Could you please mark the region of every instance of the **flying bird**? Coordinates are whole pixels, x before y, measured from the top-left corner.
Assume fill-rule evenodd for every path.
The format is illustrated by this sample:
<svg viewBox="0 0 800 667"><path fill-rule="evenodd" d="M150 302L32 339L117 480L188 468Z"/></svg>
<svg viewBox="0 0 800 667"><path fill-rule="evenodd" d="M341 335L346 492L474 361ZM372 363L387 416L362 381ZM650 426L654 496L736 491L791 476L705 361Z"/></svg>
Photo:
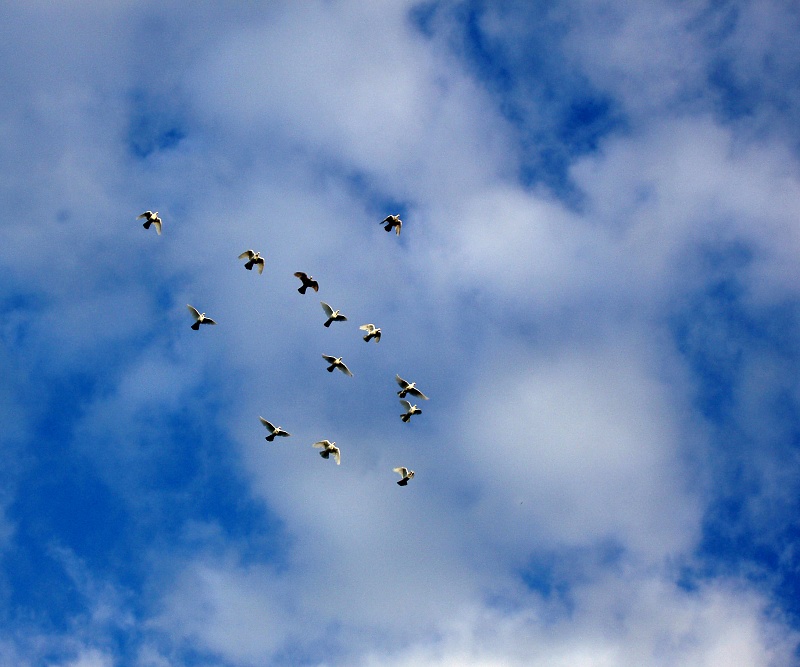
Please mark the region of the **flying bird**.
<svg viewBox="0 0 800 667"><path fill-rule="evenodd" d="M187 304L187 307L194 317L196 321L190 327L195 330L199 330L200 324L204 324L215 325L217 324L213 319L206 317L205 313L201 313L196 309L192 306Z"/></svg>
<svg viewBox="0 0 800 667"><path fill-rule="evenodd" d="M407 482L414 477L415 473L405 467L397 467L392 470L398 473L401 475L401 479L396 483L401 486L405 486L409 483Z"/></svg>
<svg viewBox="0 0 800 667"><path fill-rule="evenodd" d="M275 426L268 421L263 418L264 417L259 417L261 422L270 433L265 439L270 442L272 442L276 436L287 437L292 435L286 431L279 426Z"/></svg>
<svg viewBox="0 0 800 667"><path fill-rule="evenodd" d="M371 324L364 324L358 328L367 332L367 334L362 338L367 342L373 338L377 344L380 340L381 336L381 329L370 323Z"/></svg>
<svg viewBox="0 0 800 667"><path fill-rule="evenodd" d="M396 235L400 235L402 224L402 222L399 215L389 215L379 224L384 225L385 232L390 232L393 227L395 227Z"/></svg>
<svg viewBox="0 0 800 667"><path fill-rule="evenodd" d="M327 439L313 443L312 447L323 449L319 452L320 456L326 459L333 455L337 465L340 465L341 460L340 449L337 447L335 442L330 442Z"/></svg>
<svg viewBox="0 0 800 667"><path fill-rule="evenodd" d="M149 229L151 225L154 225L158 235L161 235L162 231L162 220L158 216L158 212L152 212L148 210L138 216L137 215L137 219L146 219L142 226L146 229Z"/></svg>
<svg viewBox="0 0 800 667"><path fill-rule="evenodd" d="M239 259L246 259L245 268L251 271L254 265L258 265L259 274L263 273L265 262L264 258L259 253L249 249L239 255Z"/></svg>
<svg viewBox="0 0 800 667"><path fill-rule="evenodd" d="M319 285L317 281L313 279L313 276L310 276L304 272L295 272L294 276L298 278L302 281L302 285L298 288L298 292L302 294L306 293L307 288L311 288L317 293L319 289Z"/></svg>
<svg viewBox="0 0 800 667"><path fill-rule="evenodd" d="M322 357L330 364L327 369L328 372L332 372L336 368L352 378L353 374L349 369L342 361L342 357L335 357L323 354Z"/></svg>
<svg viewBox="0 0 800 667"><path fill-rule="evenodd" d="M324 302L320 302L323 309L327 315L327 319L324 325L326 328L330 326L331 322L336 321L346 321L347 317L341 314L339 310L333 310L328 304Z"/></svg>
<svg viewBox="0 0 800 667"><path fill-rule="evenodd" d="M397 393L400 398L404 398L408 392L409 393L425 400L430 400L420 390L416 388L416 383L412 382L410 383L404 380L398 375L396 375L396 381L401 388Z"/></svg>
<svg viewBox="0 0 800 667"><path fill-rule="evenodd" d="M412 406L409 401L405 400L401 400L401 405L402 404L406 411L401 417L402 421L407 423L410 419L413 414L421 414L422 410L415 405Z"/></svg>

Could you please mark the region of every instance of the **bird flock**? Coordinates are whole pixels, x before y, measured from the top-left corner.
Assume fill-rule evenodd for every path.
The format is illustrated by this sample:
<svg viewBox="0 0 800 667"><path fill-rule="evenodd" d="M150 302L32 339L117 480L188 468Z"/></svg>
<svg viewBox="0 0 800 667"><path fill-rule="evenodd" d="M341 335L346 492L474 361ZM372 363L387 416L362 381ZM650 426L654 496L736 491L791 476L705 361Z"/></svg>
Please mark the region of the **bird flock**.
<svg viewBox="0 0 800 667"><path fill-rule="evenodd" d="M429 398L416 386L416 382L408 382L396 374L395 379L400 388L397 394L404 411L399 418L407 424L413 415L421 414L422 410L404 398L409 395L425 400ZM312 447L319 450L320 456L325 459L333 458L337 465L341 465L341 450L335 443L325 439L312 443ZM245 260L244 268L250 271L256 266L260 275L264 272L265 259L259 252L249 249L238 255L238 260ZM321 301L320 303L326 318L323 325L327 329L335 322L344 322L348 319L340 310L332 308L328 303ZM280 426L275 425L260 415L259 421L269 433L264 439L272 443L276 437L288 437L292 435ZM330 373L337 369L349 377L354 376L341 357L322 354L322 358L328 363L326 370ZM186 305L194 320L190 326L195 331L199 330L201 325L216 325L217 322L191 305ZM162 235L162 221L157 212L153 212L148 210L136 217L144 220L143 227L147 229L154 227L158 235ZM307 288L319 292L319 282L304 272L297 271L293 274L302 282L297 291L301 294L306 294ZM361 338L367 343L373 340L377 343L381 341L381 330L372 323L360 325L359 329L367 333ZM399 215L390 215L380 222L387 233L395 230L396 235L400 235L402 224ZM392 469L401 476L397 482L398 486L406 486L415 475L414 471L401 465Z"/></svg>

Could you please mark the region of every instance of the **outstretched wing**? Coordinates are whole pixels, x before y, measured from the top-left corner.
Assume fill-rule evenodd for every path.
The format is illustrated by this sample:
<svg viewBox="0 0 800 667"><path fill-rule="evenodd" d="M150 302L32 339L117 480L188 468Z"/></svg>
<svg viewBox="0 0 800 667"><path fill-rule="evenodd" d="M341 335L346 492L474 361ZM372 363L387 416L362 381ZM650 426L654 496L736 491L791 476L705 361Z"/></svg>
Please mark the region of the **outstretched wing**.
<svg viewBox="0 0 800 667"><path fill-rule="evenodd" d="M335 320L338 321L347 321L347 317L345 315L341 314L340 314L336 316Z"/></svg>
<svg viewBox="0 0 800 667"><path fill-rule="evenodd" d="M302 272L295 272L293 275L298 278L304 281L308 279L308 275L306 273Z"/></svg>
<svg viewBox="0 0 800 667"><path fill-rule="evenodd" d="M397 467L393 469L393 471L399 473L403 478L407 477L408 473L408 469L404 467Z"/></svg>
<svg viewBox="0 0 800 667"><path fill-rule="evenodd" d="M402 399L401 398L400 402L408 413L410 411L412 406L411 405L409 401Z"/></svg>
<svg viewBox="0 0 800 667"><path fill-rule="evenodd" d="M406 389L409 385L409 383L403 379L398 375L396 375L396 381L398 384L402 389Z"/></svg>
<svg viewBox="0 0 800 667"><path fill-rule="evenodd" d="M429 400L430 399L419 390L415 387L413 388L408 389L408 393L423 399L425 400Z"/></svg>
<svg viewBox="0 0 800 667"><path fill-rule="evenodd" d="M253 250L247 250L238 256L239 259L244 259L246 258L251 260L254 255L255 254Z"/></svg>
<svg viewBox="0 0 800 667"><path fill-rule="evenodd" d="M375 343L380 342L381 336L381 332L379 331L374 335Z"/></svg>
<svg viewBox="0 0 800 667"><path fill-rule="evenodd" d="M375 326L372 324L365 324L359 327L360 330L368 331L366 332L371 333L375 330Z"/></svg>
<svg viewBox="0 0 800 667"><path fill-rule="evenodd" d="M321 440L323 441L319 441L312 444L312 447L317 448L325 449L331 445L330 441L326 440Z"/></svg>
<svg viewBox="0 0 800 667"><path fill-rule="evenodd" d="M263 425L272 433L274 433L276 429L275 428L273 424L266 420L262 417L258 417Z"/></svg>
<svg viewBox="0 0 800 667"><path fill-rule="evenodd" d="M156 228L157 234L160 235L162 234L162 221L158 218L152 221Z"/></svg>
<svg viewBox="0 0 800 667"><path fill-rule="evenodd" d="M318 292L319 290L319 285L317 281L316 280L312 280L310 283L310 285L315 292Z"/></svg>
<svg viewBox="0 0 800 667"><path fill-rule="evenodd" d="M353 376L353 374L346 365L342 362L338 363L338 368L347 375L351 377Z"/></svg>
<svg viewBox="0 0 800 667"><path fill-rule="evenodd" d="M264 258L260 258L257 262L257 263L259 267L259 274L262 274L265 264Z"/></svg>
<svg viewBox="0 0 800 667"><path fill-rule="evenodd" d="M382 220L380 224L384 224L393 222L394 217L393 215L389 215L383 221Z"/></svg>
<svg viewBox="0 0 800 667"><path fill-rule="evenodd" d="M320 302L323 309L326 314L326 316L330 318L333 314L333 310L328 304L324 302Z"/></svg>
<svg viewBox="0 0 800 667"><path fill-rule="evenodd" d="M137 216L137 219L150 218L148 217L152 216L152 212L151 211L147 211Z"/></svg>
<svg viewBox="0 0 800 667"><path fill-rule="evenodd" d="M203 320L203 324L216 325L217 323L216 321L210 318L206 317Z"/></svg>
<svg viewBox="0 0 800 667"><path fill-rule="evenodd" d="M196 320L199 320L200 316L200 312L195 308L192 306L187 304L187 307L189 310L193 315Z"/></svg>
<svg viewBox="0 0 800 667"><path fill-rule="evenodd" d="M327 362L332 364L333 363L336 361L336 358L332 356L326 355L323 354L322 356Z"/></svg>
<svg viewBox="0 0 800 667"><path fill-rule="evenodd" d="M331 453L333 456L335 460L337 465L340 465L341 461L341 456L340 451L338 447L335 447L331 449Z"/></svg>

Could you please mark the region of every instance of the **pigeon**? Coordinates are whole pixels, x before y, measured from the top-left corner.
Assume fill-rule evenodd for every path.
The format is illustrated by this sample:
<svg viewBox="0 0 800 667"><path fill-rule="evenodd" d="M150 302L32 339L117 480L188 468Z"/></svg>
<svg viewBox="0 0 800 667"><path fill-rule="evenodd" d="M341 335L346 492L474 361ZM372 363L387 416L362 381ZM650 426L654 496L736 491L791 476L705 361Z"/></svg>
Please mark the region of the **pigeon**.
<svg viewBox="0 0 800 667"><path fill-rule="evenodd" d="M409 480L413 478L415 474L414 472L404 467L397 467L392 470L398 473L401 475L401 479L396 483L401 486L406 486Z"/></svg>
<svg viewBox="0 0 800 667"><path fill-rule="evenodd" d="M252 270L253 266L257 264L258 266L259 274L263 273L265 262L264 258L259 253L252 250L247 250L239 255L239 259L247 259L244 267L248 270Z"/></svg>
<svg viewBox="0 0 800 667"><path fill-rule="evenodd" d="M139 219L146 219L142 226L146 229L149 229L151 225L154 225L158 235L161 235L162 231L162 220L158 216L158 212L152 212L148 210L143 213L136 218Z"/></svg>
<svg viewBox="0 0 800 667"><path fill-rule="evenodd" d="M320 456L326 459L333 455L337 465L340 465L341 460L340 449L335 446L336 442L330 442L327 439L313 443L312 447L323 449L319 452Z"/></svg>
<svg viewBox="0 0 800 667"><path fill-rule="evenodd" d="M320 302L322 307L326 314L328 318L324 324L326 328L330 326L331 322L336 321L346 321L347 317L341 314L339 310L333 310L328 304L324 302Z"/></svg>
<svg viewBox="0 0 800 667"><path fill-rule="evenodd" d="M396 375L396 381L401 388L397 393L400 398L404 398L408 392L409 393L425 400L430 400L420 390L416 388L416 383L414 382L410 383L404 380L398 375Z"/></svg>
<svg viewBox="0 0 800 667"><path fill-rule="evenodd" d="M302 272L295 272L294 276L298 278L302 281L302 285L298 289L297 291L302 294L306 293L307 288L311 288L317 293L319 289L319 285L317 281L312 278L314 277Z"/></svg>
<svg viewBox="0 0 800 667"><path fill-rule="evenodd" d="M359 327L362 330L366 331L367 335L363 336L363 340L367 342L373 338L377 344L380 340L381 336L381 329L370 323L371 324L365 324Z"/></svg>
<svg viewBox="0 0 800 667"><path fill-rule="evenodd" d="M384 230L389 233L394 226L397 235L400 235L402 224L399 215L388 215L380 224L385 225Z"/></svg>
<svg viewBox="0 0 800 667"><path fill-rule="evenodd" d="M190 327L195 330L199 330L200 324L205 324L214 325L218 324L214 320L205 316L205 313L201 313L196 309L192 306L187 304L187 307L193 315L196 321Z"/></svg>
<svg viewBox="0 0 800 667"><path fill-rule="evenodd" d="M276 427L268 421L263 418L264 417L259 417L260 421L267 429L271 433L265 439L270 442L272 442L276 436L287 437L292 435L280 427Z"/></svg>
<svg viewBox="0 0 800 667"><path fill-rule="evenodd" d="M354 375L349 369L342 361L342 357L335 357L323 354L322 356L330 365L327 369L328 372L333 372L334 369L337 368L347 375L351 377Z"/></svg>
<svg viewBox="0 0 800 667"><path fill-rule="evenodd" d="M421 414L422 410L415 405L412 406L409 401L405 400L400 401L404 407L406 411L401 417L402 421L407 423L410 419L413 414Z"/></svg>

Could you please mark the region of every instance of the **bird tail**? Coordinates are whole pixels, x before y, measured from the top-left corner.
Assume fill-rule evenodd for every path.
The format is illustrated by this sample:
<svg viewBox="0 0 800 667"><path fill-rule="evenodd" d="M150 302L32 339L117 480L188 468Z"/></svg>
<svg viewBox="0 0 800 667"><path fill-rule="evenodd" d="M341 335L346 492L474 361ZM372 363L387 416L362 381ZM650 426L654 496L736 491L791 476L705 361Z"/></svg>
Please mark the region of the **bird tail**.
<svg viewBox="0 0 800 667"><path fill-rule="evenodd" d="M336 366L332 365L327 368L327 371L332 373L335 367Z"/></svg>
<svg viewBox="0 0 800 667"><path fill-rule="evenodd" d="M299 288L298 289L297 291L302 294L305 294L306 290L306 286L304 285Z"/></svg>
<svg viewBox="0 0 800 667"><path fill-rule="evenodd" d="M200 323L201 322L197 321L195 323L191 325L191 328L196 331L199 330Z"/></svg>
<svg viewBox="0 0 800 667"><path fill-rule="evenodd" d="M332 320L328 319L324 324L324 325L326 328L330 327Z"/></svg>
<svg viewBox="0 0 800 667"><path fill-rule="evenodd" d="M274 434L271 434L265 438L267 441L271 442L273 441L275 436Z"/></svg>
<svg viewBox="0 0 800 667"><path fill-rule="evenodd" d="M150 220L147 221L143 223L143 227L148 230L151 225L152 224Z"/></svg>
<svg viewBox="0 0 800 667"><path fill-rule="evenodd" d="M410 414L406 413L405 413L401 415L400 414L402 422L408 422L410 418Z"/></svg>

